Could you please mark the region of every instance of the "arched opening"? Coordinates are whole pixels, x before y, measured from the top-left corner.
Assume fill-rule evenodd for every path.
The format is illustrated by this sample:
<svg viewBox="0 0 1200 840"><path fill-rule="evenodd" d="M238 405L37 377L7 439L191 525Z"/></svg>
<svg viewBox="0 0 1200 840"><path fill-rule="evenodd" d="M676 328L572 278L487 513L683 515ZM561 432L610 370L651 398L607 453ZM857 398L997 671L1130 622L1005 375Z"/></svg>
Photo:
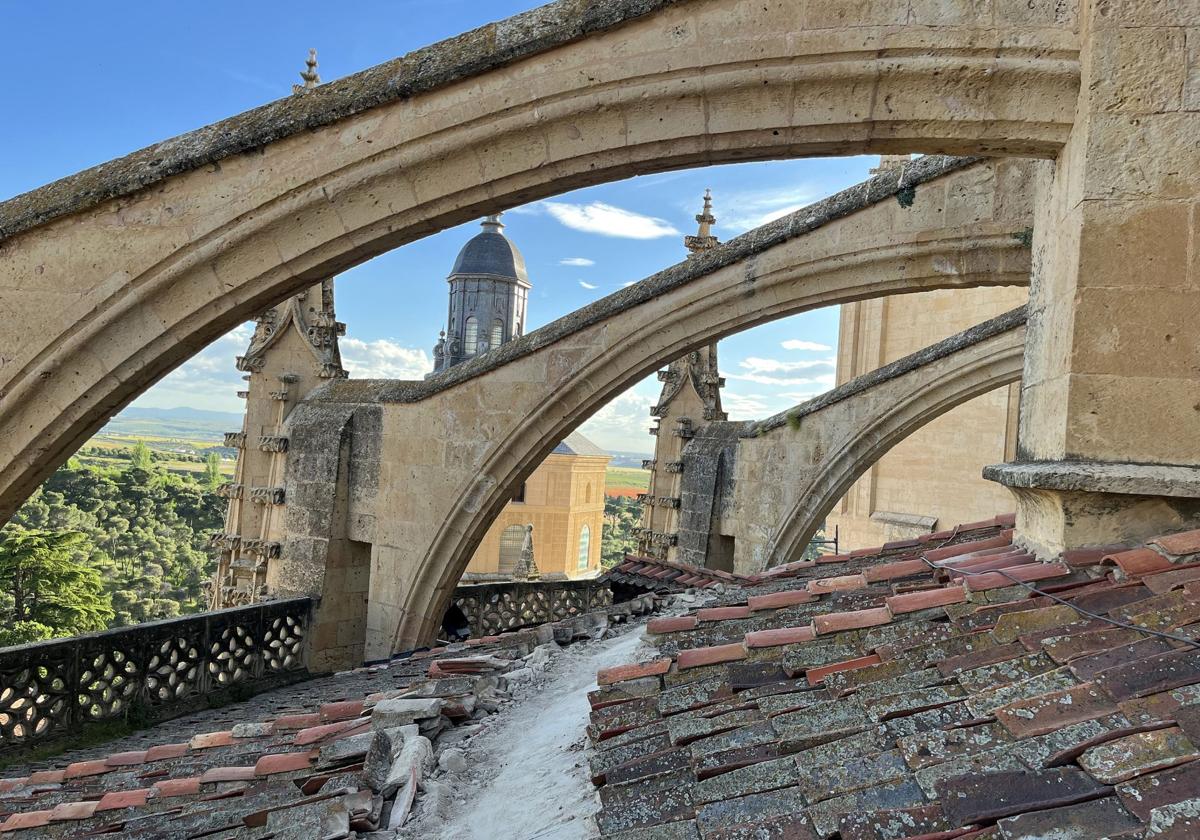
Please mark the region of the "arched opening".
<svg viewBox="0 0 1200 840"><path fill-rule="evenodd" d="M578 553L578 562L577 569L581 571L586 570L589 566L590 557L591 535L590 527L585 523L580 530Z"/></svg>
<svg viewBox="0 0 1200 840"><path fill-rule="evenodd" d="M510 525L502 532L499 547L499 557L498 572L504 575L512 574L520 558L525 536L525 527L518 525Z"/></svg>
<svg viewBox="0 0 1200 840"><path fill-rule="evenodd" d="M477 319L473 316L466 318L464 333L464 353L469 356L476 354L478 349L479 327Z"/></svg>
<svg viewBox="0 0 1200 840"><path fill-rule="evenodd" d="M491 334L490 345L491 348L499 347L503 342L503 321L496 319L493 322Z"/></svg>

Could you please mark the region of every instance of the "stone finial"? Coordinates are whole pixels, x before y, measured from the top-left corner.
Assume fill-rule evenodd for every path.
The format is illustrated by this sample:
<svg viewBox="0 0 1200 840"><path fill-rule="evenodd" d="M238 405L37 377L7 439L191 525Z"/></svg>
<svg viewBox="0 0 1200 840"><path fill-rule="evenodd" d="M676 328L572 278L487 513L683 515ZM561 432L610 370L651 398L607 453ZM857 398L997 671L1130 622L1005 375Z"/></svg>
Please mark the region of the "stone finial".
<svg viewBox="0 0 1200 840"><path fill-rule="evenodd" d="M695 218L699 226L697 234L693 236L685 236L684 241L685 246L693 255L713 248L720 244L718 239L710 232L717 219L712 215L712 199L711 190L706 189L703 201L703 209L701 214L697 214Z"/></svg>
<svg viewBox="0 0 1200 840"><path fill-rule="evenodd" d="M299 94L304 93L314 88L320 84L321 80L317 70L318 65L316 49L310 49L306 63L307 69L299 74L304 82L304 85L293 85L293 94Z"/></svg>
<svg viewBox="0 0 1200 840"><path fill-rule="evenodd" d="M501 220L502 212L487 215L481 225L485 231L495 232L499 232L503 230L504 226Z"/></svg>
<svg viewBox="0 0 1200 840"><path fill-rule="evenodd" d="M537 567L534 557L533 538L533 525L528 523L525 527L525 536L521 551L520 558L514 568L512 576L515 580L526 580L535 581L540 579L540 572Z"/></svg>

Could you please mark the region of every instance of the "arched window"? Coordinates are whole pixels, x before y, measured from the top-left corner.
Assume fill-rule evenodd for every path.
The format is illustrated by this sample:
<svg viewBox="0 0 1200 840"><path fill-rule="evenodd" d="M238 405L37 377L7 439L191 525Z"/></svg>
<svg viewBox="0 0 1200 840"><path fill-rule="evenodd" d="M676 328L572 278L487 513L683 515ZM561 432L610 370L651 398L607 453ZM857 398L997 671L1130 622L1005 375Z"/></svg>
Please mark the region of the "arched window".
<svg viewBox="0 0 1200 840"><path fill-rule="evenodd" d="M465 322L464 343L464 353L471 356L477 352L478 344L478 320L473 316L469 316Z"/></svg>
<svg viewBox="0 0 1200 840"><path fill-rule="evenodd" d="M499 549L499 566L498 571L502 574L511 575L521 555L525 536L525 528L520 525L509 525L501 534Z"/></svg>
<svg viewBox="0 0 1200 840"><path fill-rule="evenodd" d="M590 530L589 526L585 524L582 528L580 534L578 558L578 569L583 570L588 568L590 556Z"/></svg>
<svg viewBox="0 0 1200 840"><path fill-rule="evenodd" d="M491 337L491 348L499 347L503 341L503 323L499 318L493 321Z"/></svg>

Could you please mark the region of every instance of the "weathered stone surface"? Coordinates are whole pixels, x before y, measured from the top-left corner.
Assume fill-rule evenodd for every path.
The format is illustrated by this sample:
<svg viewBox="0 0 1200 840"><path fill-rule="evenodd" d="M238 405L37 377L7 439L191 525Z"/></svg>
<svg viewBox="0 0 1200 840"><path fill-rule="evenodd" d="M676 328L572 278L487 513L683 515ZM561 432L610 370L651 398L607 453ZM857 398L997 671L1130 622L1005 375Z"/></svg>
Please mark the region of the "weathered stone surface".
<svg viewBox="0 0 1200 840"><path fill-rule="evenodd" d="M412 699L396 698L381 701L376 704L371 714L372 726L377 730L385 730L408 725L429 718L436 718L440 713L445 701L439 698Z"/></svg>
<svg viewBox="0 0 1200 840"><path fill-rule="evenodd" d="M405 740L402 748L394 761L379 793L385 798L389 798L406 785L411 784L414 778L418 786L434 765L434 756L431 742L425 737L419 735Z"/></svg>
<svg viewBox="0 0 1200 840"><path fill-rule="evenodd" d="M403 749L405 743L419 736L418 726L410 724L405 726L374 730L364 760L364 778L370 788L377 792L383 790L393 766Z"/></svg>

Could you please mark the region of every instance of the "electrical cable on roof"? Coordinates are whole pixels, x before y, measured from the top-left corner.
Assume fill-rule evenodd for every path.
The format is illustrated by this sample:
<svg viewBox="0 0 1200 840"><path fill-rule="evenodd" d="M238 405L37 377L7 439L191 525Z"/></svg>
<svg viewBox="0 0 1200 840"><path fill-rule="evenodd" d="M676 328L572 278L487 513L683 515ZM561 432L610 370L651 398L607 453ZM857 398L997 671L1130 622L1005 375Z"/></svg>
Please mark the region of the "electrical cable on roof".
<svg viewBox="0 0 1200 840"><path fill-rule="evenodd" d="M1071 608L1081 615L1110 624L1114 626L1170 640L1181 642L1191 647L1200 649L1200 640L1193 639L1165 632L1142 627L1089 611L1053 594L1044 591L1031 583L1019 579L1003 570L976 572L954 568L953 566L940 565L930 561L922 555L920 559L933 570L942 570L972 577L982 575L998 573L1007 579L1031 592Z"/></svg>

